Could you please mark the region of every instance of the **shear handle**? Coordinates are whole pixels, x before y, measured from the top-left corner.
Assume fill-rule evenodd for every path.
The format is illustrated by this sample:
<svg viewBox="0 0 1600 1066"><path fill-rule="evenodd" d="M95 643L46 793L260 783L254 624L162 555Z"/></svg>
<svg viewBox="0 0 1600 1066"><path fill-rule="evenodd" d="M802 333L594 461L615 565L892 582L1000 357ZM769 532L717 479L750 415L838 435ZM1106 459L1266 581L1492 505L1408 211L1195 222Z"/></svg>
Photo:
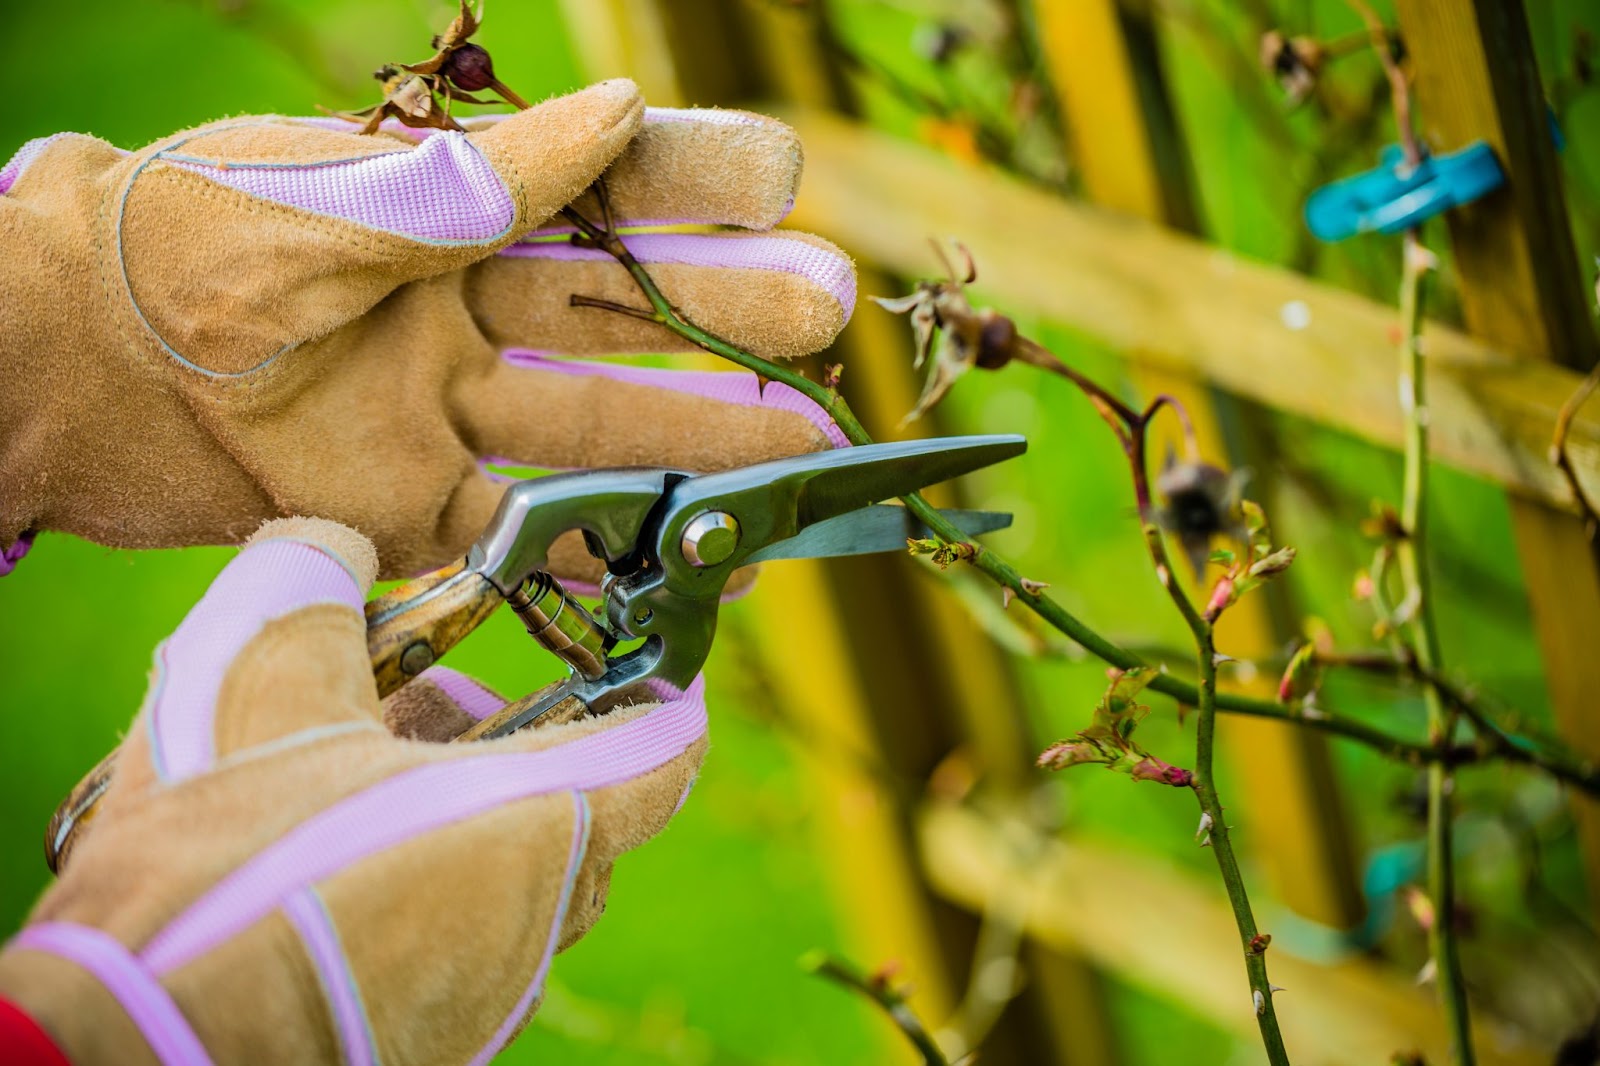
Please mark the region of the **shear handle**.
<svg viewBox="0 0 1600 1066"><path fill-rule="evenodd" d="M430 666L492 614L504 599L497 588L463 561L423 575L365 604L369 653L380 698L391 694Z"/></svg>
<svg viewBox="0 0 1600 1066"><path fill-rule="evenodd" d="M467 565L497 587L503 596L510 596L534 573L545 568L550 547L559 535L573 529L583 530L590 552L611 563L634 555L640 545L640 534L670 486L691 475L667 469L640 467L566 473L521 482L508 489L483 535L468 553Z"/></svg>

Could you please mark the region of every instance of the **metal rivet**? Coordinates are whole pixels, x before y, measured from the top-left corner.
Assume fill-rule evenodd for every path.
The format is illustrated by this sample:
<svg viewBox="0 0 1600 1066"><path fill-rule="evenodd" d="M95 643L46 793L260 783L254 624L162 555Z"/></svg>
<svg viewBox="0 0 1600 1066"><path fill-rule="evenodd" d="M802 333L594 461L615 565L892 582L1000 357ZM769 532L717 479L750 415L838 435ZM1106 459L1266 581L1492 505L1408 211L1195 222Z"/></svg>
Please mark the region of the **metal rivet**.
<svg viewBox="0 0 1600 1066"><path fill-rule="evenodd" d="M409 676L414 676L429 668L435 661L434 651L426 641L418 641L407 647L402 654L400 661L400 666L403 673Z"/></svg>
<svg viewBox="0 0 1600 1066"><path fill-rule="evenodd" d="M681 548L685 560L695 567L709 567L718 565L731 557L739 541L740 528L736 519L726 512L708 511L693 518L684 529Z"/></svg>

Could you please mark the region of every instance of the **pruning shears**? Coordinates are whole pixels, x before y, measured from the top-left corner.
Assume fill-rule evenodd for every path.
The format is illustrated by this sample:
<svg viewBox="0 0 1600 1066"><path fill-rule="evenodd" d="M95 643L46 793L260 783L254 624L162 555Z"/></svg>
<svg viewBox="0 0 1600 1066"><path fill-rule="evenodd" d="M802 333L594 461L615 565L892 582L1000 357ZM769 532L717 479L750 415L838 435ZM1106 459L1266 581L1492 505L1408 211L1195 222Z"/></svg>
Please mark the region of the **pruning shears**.
<svg viewBox="0 0 1600 1066"><path fill-rule="evenodd" d="M630 468L560 474L520 483L509 489L492 521L461 564L419 578L369 603L367 610L369 645L380 692L392 691L426 668L503 602L509 604L536 641L569 665L568 679L510 705L474 728L463 740L502 735L530 725L606 711L625 701L656 698L665 690L682 690L695 678L710 653L724 586L738 567L775 560L862 554L903 549L908 538L928 535L902 506L879 503L1022 453L1027 443L1016 436L973 436L864 446L810 454L702 476L663 468ZM544 569L553 540L571 530L581 530L589 552L606 564L599 611L591 613ZM1009 514L953 511L946 516L967 534L1009 526Z"/></svg>
<svg viewBox="0 0 1600 1066"><path fill-rule="evenodd" d="M366 604L369 652L380 697L394 692L441 658L504 603L510 606L537 643L568 664L568 678L507 705L456 739L470 741L611 710L622 704L658 699L689 687L711 652L723 590L735 569L755 563L903 550L908 540L928 533L904 507L883 502L1015 456L1027 449L1020 435L988 435L868 445L813 453L702 476L654 466L556 474L514 484L465 559L400 586ZM589 552L605 564L600 607L592 613L545 569L553 541L573 529L581 532ZM90 820L111 776L113 759L108 757L62 802L47 831L46 850L52 870ZM942 515L969 536L1007 527L1010 514L947 510Z"/></svg>

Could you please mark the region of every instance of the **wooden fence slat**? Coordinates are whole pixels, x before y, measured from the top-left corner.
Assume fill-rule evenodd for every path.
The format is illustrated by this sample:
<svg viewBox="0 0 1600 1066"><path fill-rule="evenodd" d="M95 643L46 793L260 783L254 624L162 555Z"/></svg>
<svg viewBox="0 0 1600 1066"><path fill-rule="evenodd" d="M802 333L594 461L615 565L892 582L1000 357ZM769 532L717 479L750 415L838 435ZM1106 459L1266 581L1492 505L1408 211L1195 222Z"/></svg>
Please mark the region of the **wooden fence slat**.
<svg viewBox="0 0 1600 1066"><path fill-rule="evenodd" d="M1043 853L1022 865L1006 850L1006 828L968 809L935 806L925 811L920 825L929 877L941 890L970 907L981 908L996 891L1022 891L1028 902L1026 925L1042 941L1082 952L1125 980L1207 1018L1254 1046L1258 1035L1249 991L1239 975L1239 949L1229 909L1210 881L1124 847L1081 839L1051 841ZM1444 1062L1445 1036L1432 992L1377 961L1357 956L1326 965L1275 952L1271 963L1274 981L1285 987L1280 1021L1297 1066L1337 1066L1388 1062L1396 1051L1422 1050L1430 1062ZM1550 1063L1553 1048L1514 1044L1489 1020L1480 1018L1475 1032L1480 1066L1533 1066ZM1173 1050L1170 1062L1191 1062L1182 1048Z"/></svg>
<svg viewBox="0 0 1600 1066"><path fill-rule="evenodd" d="M1152 24L1111 0L1040 0L1035 7L1046 65L1058 91L1073 144L1072 157L1090 199L1106 207L1188 232L1199 228L1184 150L1166 93ZM1362 907L1342 803L1324 739L1282 723L1232 718L1223 726L1222 749L1239 767L1250 832L1243 838L1256 861L1267 869L1274 894L1299 914L1340 930L1360 922ZM1193 377L1146 365L1135 376L1146 398L1164 393L1176 397L1191 414L1204 455L1236 467L1265 467L1242 448L1227 449L1223 426L1234 428L1234 440L1251 440L1261 415L1237 399L1216 393ZM1272 586L1233 607L1218 628L1218 647L1240 660L1267 660L1298 635L1278 621L1293 616L1285 603L1276 611L1267 596L1287 597L1283 586ZM1276 681L1265 671L1236 687L1270 698ZM1144 69L1135 70L1135 55L1144 57Z"/></svg>
<svg viewBox="0 0 1600 1066"><path fill-rule="evenodd" d="M1474 205L1447 214L1465 316L1471 332L1516 358L1586 369L1600 356L1573 243L1539 75L1522 3L1511 0L1399 0L1400 27L1415 68L1417 102L1425 139L1435 151L1451 151L1479 138L1492 144L1509 176L1507 187ZM1513 524L1544 662L1549 695L1563 734L1583 751L1600 754L1600 654L1600 558L1578 521L1530 500L1511 500ZM1592 898L1600 903L1600 804L1575 799Z"/></svg>
<svg viewBox="0 0 1600 1066"><path fill-rule="evenodd" d="M1395 381L1393 308L1279 268L1248 260L1149 224L1070 203L988 168L960 163L927 149L818 111L794 108L779 113L800 131L811 167L791 223L850 245L857 254L889 270L920 277L934 268L924 236L928 231L962 236L984 268L979 295L1014 313L1041 316L1125 354L1130 360L1202 376L1227 391L1388 447L1400 446L1403 427ZM1581 376L1543 360L1515 359L1484 340L1430 322L1425 337L1429 361L1434 454L1439 461L1566 510L1573 509L1569 488L1546 456L1556 415ZM1575 465L1586 482L1600 486L1600 403L1576 418L1570 437Z"/></svg>

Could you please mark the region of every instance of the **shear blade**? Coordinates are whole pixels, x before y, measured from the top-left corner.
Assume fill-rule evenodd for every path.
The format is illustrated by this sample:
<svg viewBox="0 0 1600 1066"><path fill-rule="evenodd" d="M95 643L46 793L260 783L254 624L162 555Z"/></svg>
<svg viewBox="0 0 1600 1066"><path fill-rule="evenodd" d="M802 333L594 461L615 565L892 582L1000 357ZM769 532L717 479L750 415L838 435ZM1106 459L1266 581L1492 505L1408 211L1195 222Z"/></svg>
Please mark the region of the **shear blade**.
<svg viewBox="0 0 1600 1066"><path fill-rule="evenodd" d="M794 478L796 529L802 531L814 524L957 477L1022 453L1027 448L1024 437L1009 435L976 435L868 445L816 454L796 463L798 469Z"/></svg>
<svg viewBox="0 0 1600 1066"><path fill-rule="evenodd" d="M930 537L930 531L904 507L890 504L879 504L812 525L794 537L769 545L750 556L748 562L755 563L791 559L836 557L904 550L908 539ZM1009 527L1014 519L1010 513L969 510L940 510L940 515L967 535L975 535Z"/></svg>

